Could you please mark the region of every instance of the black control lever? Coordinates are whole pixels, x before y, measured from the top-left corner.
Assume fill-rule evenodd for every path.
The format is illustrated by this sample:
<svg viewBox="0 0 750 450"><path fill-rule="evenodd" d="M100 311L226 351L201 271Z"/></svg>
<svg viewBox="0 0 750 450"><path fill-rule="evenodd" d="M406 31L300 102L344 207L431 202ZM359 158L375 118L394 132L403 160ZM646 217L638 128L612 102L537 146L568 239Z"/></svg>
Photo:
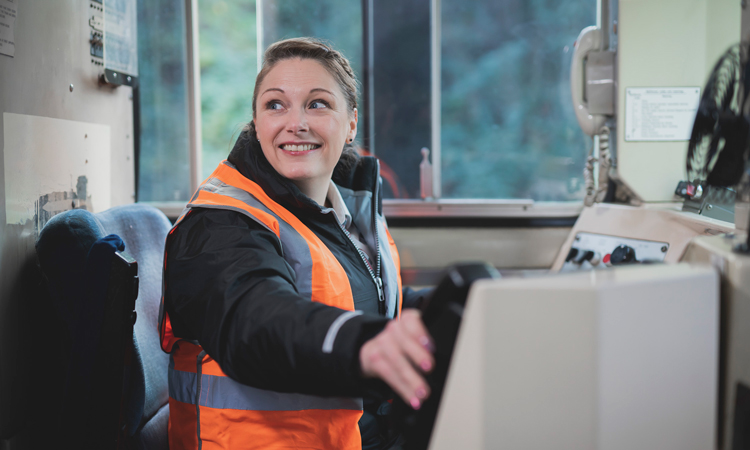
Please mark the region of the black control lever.
<svg viewBox="0 0 750 450"><path fill-rule="evenodd" d="M479 279L500 277L498 271L487 263L462 263L449 268L432 294L421 307L423 320L435 344L435 369L425 377L431 388L431 394L419 410L415 411L398 397L393 403L393 420L406 439L405 450L426 450L429 443L451 361L453 350L463 314L469 290L473 282Z"/></svg>

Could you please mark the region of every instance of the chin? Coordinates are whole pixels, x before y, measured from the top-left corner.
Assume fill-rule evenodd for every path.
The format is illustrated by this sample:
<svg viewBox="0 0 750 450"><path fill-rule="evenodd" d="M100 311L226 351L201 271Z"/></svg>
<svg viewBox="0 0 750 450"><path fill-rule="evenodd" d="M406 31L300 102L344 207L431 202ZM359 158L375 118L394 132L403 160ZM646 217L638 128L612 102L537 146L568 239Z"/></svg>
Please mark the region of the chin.
<svg viewBox="0 0 750 450"><path fill-rule="evenodd" d="M284 177L292 181L306 181L316 177L312 174L302 170L297 171L287 171L281 175L285 176Z"/></svg>

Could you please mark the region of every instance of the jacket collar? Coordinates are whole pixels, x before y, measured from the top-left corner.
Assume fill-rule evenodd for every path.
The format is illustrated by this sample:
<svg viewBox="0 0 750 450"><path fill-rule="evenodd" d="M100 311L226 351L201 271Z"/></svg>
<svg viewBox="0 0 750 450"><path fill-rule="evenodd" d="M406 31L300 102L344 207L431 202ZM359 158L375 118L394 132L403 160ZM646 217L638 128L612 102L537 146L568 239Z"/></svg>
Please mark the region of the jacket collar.
<svg viewBox="0 0 750 450"><path fill-rule="evenodd" d="M250 136L248 132L244 131L240 135L234 147L227 158L243 176L257 183L272 200L288 208L311 211L321 211L321 206L304 194L289 180L278 174L265 157L258 141ZM377 196L378 209L380 210L379 177L379 162L373 157L359 157L353 167L346 167L342 164L337 165L334 171L333 180L337 185L356 191L367 190Z"/></svg>

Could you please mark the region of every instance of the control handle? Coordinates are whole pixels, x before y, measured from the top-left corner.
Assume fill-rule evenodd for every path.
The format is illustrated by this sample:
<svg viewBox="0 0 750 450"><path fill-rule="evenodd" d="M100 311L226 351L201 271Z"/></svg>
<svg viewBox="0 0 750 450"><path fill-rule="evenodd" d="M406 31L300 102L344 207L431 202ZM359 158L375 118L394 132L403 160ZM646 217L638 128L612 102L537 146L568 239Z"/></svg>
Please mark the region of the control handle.
<svg viewBox="0 0 750 450"><path fill-rule="evenodd" d="M613 265L620 265L638 262L636 256L635 250L631 247L626 245L620 245L612 251L610 259L610 263Z"/></svg>

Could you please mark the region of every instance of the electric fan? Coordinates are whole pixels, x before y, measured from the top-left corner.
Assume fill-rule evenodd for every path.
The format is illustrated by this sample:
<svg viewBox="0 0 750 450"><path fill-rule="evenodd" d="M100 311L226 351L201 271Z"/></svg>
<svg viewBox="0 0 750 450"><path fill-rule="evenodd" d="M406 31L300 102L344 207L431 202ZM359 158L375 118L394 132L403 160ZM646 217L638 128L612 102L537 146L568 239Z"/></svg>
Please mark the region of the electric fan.
<svg viewBox="0 0 750 450"><path fill-rule="evenodd" d="M729 48L720 58L714 67L705 86L700 102L689 142L686 162L688 178L687 186L689 190L684 209L688 209L688 203L692 201L711 209L711 203L716 203L736 209L737 192L748 190L748 176L742 177L746 172L750 126L746 110L750 91L750 65L748 61L748 45L739 43ZM749 253L750 245L750 231L747 242L736 247L736 251ZM741 179L743 188L739 190Z"/></svg>
<svg viewBox="0 0 750 450"><path fill-rule="evenodd" d="M725 52L716 64L709 78L700 101L688 147L687 162L688 179L696 186L703 184L716 187L732 187L738 184L745 170L745 163L747 159L749 122L745 115L750 85L750 76L748 76L748 49L746 45L736 44Z"/></svg>

